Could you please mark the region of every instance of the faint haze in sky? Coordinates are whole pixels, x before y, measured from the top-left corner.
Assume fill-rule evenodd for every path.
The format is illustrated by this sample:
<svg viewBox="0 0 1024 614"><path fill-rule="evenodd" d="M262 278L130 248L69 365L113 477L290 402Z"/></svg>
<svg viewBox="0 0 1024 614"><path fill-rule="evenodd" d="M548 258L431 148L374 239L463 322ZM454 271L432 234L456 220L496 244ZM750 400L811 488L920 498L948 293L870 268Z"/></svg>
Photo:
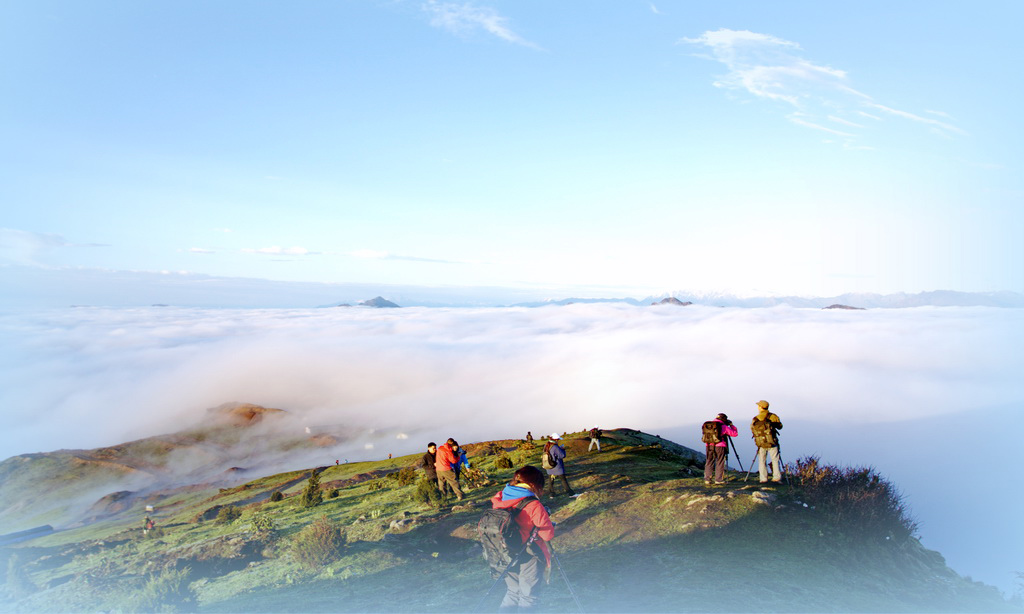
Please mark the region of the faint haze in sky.
<svg viewBox="0 0 1024 614"><path fill-rule="evenodd" d="M534 288L602 287L639 296L672 289L830 296L849 292L1024 291L1021 83L1015 75L1024 5L1018 2L896 4L873 10L854 4L737 2L611 3L596 10L587 2L525 3L364 0L336 3L195 2L93 3L40 0L7 6L0 36L0 73L9 93L0 100L0 202L0 266L58 269L84 285L97 272L185 272L216 277L361 284Z"/></svg>
<svg viewBox="0 0 1024 614"><path fill-rule="evenodd" d="M1022 397L1020 340L1024 338L1024 309L930 308L854 311L780 308L760 309L580 304L532 309L319 309L313 310L77 309L0 317L0 400L5 416L0 455L101 446L177 430L206 419L206 408L238 400L289 410L304 425L340 425L376 431L344 452L351 460L417 452L426 441L453 437L466 442L603 426L640 428L700 449L697 424L722 410L744 425L759 398L769 399L785 421L785 457L790 461L809 453L842 463L872 465L897 479L923 523L924 544L945 551L955 569L1008 588L1010 570L1022 567L1018 551L994 549L993 540L1009 545L1021 531L1010 515L1020 506L1019 493L1004 486L1023 420L1010 408ZM985 460L977 461L978 429L985 433ZM977 496L948 501L963 488L977 488ZM749 463L753 448L741 437L741 459Z"/></svg>

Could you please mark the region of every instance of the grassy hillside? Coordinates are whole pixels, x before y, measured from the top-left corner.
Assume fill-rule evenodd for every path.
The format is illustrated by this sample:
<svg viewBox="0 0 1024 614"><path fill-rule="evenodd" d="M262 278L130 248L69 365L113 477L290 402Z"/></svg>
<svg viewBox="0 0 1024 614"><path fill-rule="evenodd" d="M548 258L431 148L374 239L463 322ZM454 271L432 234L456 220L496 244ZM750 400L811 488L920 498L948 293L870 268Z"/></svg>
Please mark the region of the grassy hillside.
<svg viewBox="0 0 1024 614"><path fill-rule="evenodd" d="M419 478L411 470L419 455L316 469L324 501L308 509L298 504L311 472L304 471L265 476L232 488L198 485L163 490L123 502L101 520L1 549L0 569L8 593L2 612L129 611L272 612L472 612L492 582L475 538L475 526L489 499L514 472L503 465L540 464L540 449L514 439L466 445L475 473L465 502L435 506L415 501ZM559 563L586 612L710 611L907 612L1023 611L992 588L963 578L947 568L940 554L922 548L903 509L893 509L891 491L868 474L832 472L806 465L800 483L767 488L734 473L726 486L705 487L698 453L650 435L625 429L607 433L602 453L588 453L584 434L567 436L569 479L581 497L544 497L558 526L554 546ZM567 583L556 566L542 599L544 611L577 611ZM146 505L154 506L159 529L144 536L141 530ZM502 588L483 603L483 611L496 611ZM857 488L842 490L829 480L838 476Z"/></svg>

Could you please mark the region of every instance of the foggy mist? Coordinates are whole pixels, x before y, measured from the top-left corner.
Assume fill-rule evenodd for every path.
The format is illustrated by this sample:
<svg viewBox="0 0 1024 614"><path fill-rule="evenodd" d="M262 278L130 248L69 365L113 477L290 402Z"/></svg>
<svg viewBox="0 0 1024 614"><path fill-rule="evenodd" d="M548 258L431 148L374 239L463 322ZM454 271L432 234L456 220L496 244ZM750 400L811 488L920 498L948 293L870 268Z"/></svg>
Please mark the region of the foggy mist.
<svg viewBox="0 0 1024 614"><path fill-rule="evenodd" d="M728 309L693 306L574 305L533 309L394 309L338 308L303 310L80 309L0 316L0 396L5 418L0 457L65 448L93 448L178 430L208 419L206 409L234 400L283 409L293 414L288 429L340 425L372 434L332 452L353 460L417 452L429 441L453 437L463 442L580 430L592 426L638 428L700 450L698 423L724 411L742 428L738 444L742 462L749 463L754 447L743 435L759 399L767 399L786 424L782 437L784 460L817 453L827 462L872 465L902 488L922 526L922 542L946 555L953 569L1009 590L1013 571L1024 569L1020 546L1024 537L1009 515L1020 497L1005 486L1023 421L1010 409L1024 390L1020 379L1024 310L984 308L925 308L857 311L780 308ZM983 446L994 453L978 460L979 437L992 428Z"/></svg>

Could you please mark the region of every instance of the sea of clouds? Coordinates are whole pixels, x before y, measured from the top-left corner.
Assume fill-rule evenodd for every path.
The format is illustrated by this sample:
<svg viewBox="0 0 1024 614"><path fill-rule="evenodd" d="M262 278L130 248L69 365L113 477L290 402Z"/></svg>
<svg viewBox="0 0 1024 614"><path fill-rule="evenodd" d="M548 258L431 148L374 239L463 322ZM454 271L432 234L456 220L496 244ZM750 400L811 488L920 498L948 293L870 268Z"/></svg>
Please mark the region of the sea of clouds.
<svg viewBox="0 0 1024 614"><path fill-rule="evenodd" d="M1024 534L1017 519L1021 498L1016 482L1024 420L1014 406L1022 395L1024 310L975 307L892 309L860 311L777 308L764 309L576 304L562 307L486 309L370 308L281 309L83 308L0 315L0 400L5 424L0 436L0 457L65 448L92 448L182 429L208 419L207 409L228 402L248 402L287 410L305 427L342 426L371 434L329 453L353 460L411 453L450 436L464 442L578 430L593 426L638 428L700 450L699 423L724 411L740 425L739 460L748 466L754 452L745 427L763 398L782 416L784 461L815 453L831 463L874 466L901 487L920 523L923 543L942 552L957 571L1013 591L1015 570L1024 571Z"/></svg>

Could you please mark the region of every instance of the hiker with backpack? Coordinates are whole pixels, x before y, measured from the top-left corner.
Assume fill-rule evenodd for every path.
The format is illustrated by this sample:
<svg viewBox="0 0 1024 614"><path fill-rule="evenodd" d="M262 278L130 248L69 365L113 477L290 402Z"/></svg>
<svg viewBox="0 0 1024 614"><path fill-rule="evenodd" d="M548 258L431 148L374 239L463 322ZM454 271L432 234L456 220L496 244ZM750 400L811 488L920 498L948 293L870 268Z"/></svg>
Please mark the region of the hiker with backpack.
<svg viewBox="0 0 1024 614"><path fill-rule="evenodd" d="M421 458L420 466L424 469L425 479L436 486L438 481L437 476L437 471L435 465L436 461L437 447L436 442L428 442L427 450Z"/></svg>
<svg viewBox="0 0 1024 614"><path fill-rule="evenodd" d="M783 425L779 417L768 410L770 404L763 399L755 404L760 408L758 413L751 421L751 432L758 450L759 474L759 483L766 483L768 479L768 473L766 463L766 457L771 456L772 470L772 482L778 483L782 481L781 470L781 459L777 431L782 429Z"/></svg>
<svg viewBox="0 0 1024 614"><path fill-rule="evenodd" d="M536 467L528 465L517 470L509 483L491 499L492 511L486 513L477 527L484 547L484 554L492 570L492 577L499 581L503 572L507 590L499 608L501 612L531 610L537 607L541 580L549 575L551 564L551 554L547 544L554 536L554 526L545 507L539 500L544 488L544 475Z"/></svg>
<svg viewBox="0 0 1024 614"><path fill-rule="evenodd" d="M595 425L589 432L590 440L590 444L588 447L588 451L589 453L596 444L598 453L601 451L600 441L599 440L602 434L601 429Z"/></svg>
<svg viewBox="0 0 1024 614"><path fill-rule="evenodd" d="M561 439L557 433L552 433L545 445L542 455L542 466L547 472L549 479L549 490L552 496L556 496L554 489L556 479L560 480L566 492L570 497L576 494L568 483L565 473L564 461L566 454L564 447L556 443Z"/></svg>
<svg viewBox="0 0 1024 614"><path fill-rule="evenodd" d="M448 438L445 444L437 448L435 467L437 478L438 489L444 494L446 487L450 487L455 494L458 501L462 501L464 496L459 486L454 469L458 459L455 451L458 447L457 442L452 438Z"/></svg>
<svg viewBox="0 0 1024 614"><path fill-rule="evenodd" d="M714 420L706 421L702 426L702 440L706 445L705 484L725 484L725 471L728 453L728 437L735 437L739 434L737 429L724 413L719 413Z"/></svg>
<svg viewBox="0 0 1024 614"><path fill-rule="evenodd" d="M456 444L453 450L457 459L453 467L453 468L457 482L461 479L461 474L464 469L469 470L471 467L467 457L466 451Z"/></svg>

